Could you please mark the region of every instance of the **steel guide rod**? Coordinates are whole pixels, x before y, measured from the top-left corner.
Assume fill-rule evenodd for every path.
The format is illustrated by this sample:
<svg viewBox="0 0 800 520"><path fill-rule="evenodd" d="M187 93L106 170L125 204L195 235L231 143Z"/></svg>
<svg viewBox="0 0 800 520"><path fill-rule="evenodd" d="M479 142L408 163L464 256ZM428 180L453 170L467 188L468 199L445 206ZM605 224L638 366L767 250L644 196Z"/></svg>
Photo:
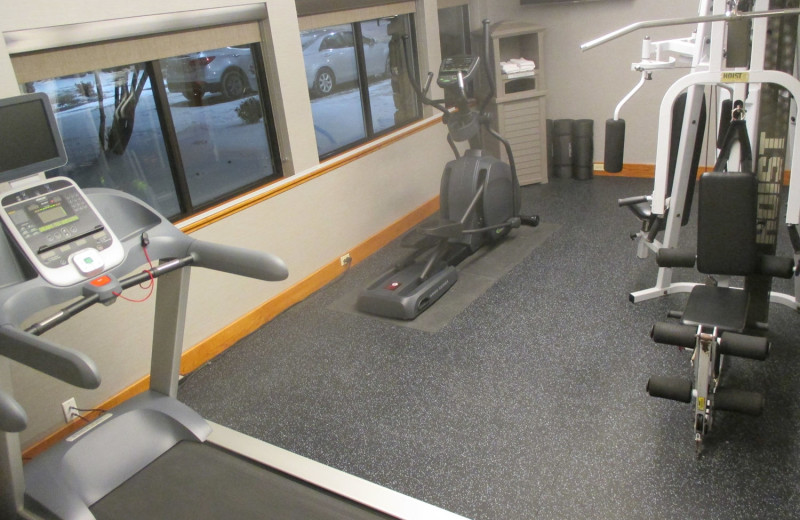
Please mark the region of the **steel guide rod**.
<svg viewBox="0 0 800 520"><path fill-rule="evenodd" d="M640 29L702 23L707 22L725 21L727 22L748 19L767 17L774 17L792 15L800 15L800 8L794 8L790 9L786 9L756 12L729 12L724 14L654 20L636 22L583 44L580 47L583 52Z"/></svg>

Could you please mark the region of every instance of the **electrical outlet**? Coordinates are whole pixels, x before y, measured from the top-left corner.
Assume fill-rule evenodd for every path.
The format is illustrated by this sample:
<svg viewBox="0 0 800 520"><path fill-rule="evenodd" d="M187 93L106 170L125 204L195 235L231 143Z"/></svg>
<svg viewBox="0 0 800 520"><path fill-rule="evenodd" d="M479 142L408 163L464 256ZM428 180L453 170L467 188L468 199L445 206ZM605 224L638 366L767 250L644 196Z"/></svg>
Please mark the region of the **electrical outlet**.
<svg viewBox="0 0 800 520"><path fill-rule="evenodd" d="M346 266L350 264L352 260L351 255L348 253L340 257L340 265L342 266Z"/></svg>
<svg viewBox="0 0 800 520"><path fill-rule="evenodd" d="M77 415L77 406L75 398L70 398L62 403L62 408L64 416L65 422L68 423Z"/></svg>

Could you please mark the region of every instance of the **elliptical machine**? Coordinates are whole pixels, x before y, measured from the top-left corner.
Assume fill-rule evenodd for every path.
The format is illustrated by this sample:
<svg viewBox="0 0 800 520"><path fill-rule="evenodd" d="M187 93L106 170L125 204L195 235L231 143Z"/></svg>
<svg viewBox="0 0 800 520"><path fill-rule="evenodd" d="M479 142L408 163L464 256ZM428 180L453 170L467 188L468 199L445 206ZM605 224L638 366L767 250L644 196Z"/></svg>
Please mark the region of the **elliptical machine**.
<svg viewBox="0 0 800 520"><path fill-rule="evenodd" d="M429 73L423 90L409 68L405 66L412 87L421 102L443 112L443 121L448 127L448 141L456 158L446 164L441 180L439 221L435 224L417 228L402 239L403 246L413 248L412 252L361 292L356 304L359 311L384 317L408 320L414 319L447 292L458 280L457 265L483 246L500 240L519 225L538 226L539 216L523 216L519 214L521 204L520 189L510 143L491 128L491 118L485 109L496 94L488 59L483 60L489 91L476 110L471 107L466 91L467 86L477 78L480 58L474 55L458 55L444 59L438 72L437 83L455 101L456 111L452 112L444 105L444 100L434 100L426 97L434 74ZM488 154L482 147L482 129L503 144L509 159L508 164ZM489 20L483 20L483 51L485 58L489 53ZM455 142L469 142L469 149L460 154ZM407 37L403 41L405 62L409 64Z"/></svg>

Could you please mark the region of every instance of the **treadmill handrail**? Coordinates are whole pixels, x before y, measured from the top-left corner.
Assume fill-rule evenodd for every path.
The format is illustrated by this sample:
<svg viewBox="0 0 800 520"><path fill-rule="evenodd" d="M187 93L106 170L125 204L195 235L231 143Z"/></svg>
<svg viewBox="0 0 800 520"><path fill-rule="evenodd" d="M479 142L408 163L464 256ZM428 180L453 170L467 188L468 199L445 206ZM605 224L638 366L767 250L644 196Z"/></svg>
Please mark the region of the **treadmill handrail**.
<svg viewBox="0 0 800 520"><path fill-rule="evenodd" d="M268 281L281 281L288 277L288 269L281 259L271 254L230 246L225 246L195 239L189 247L190 255L183 258L164 261L156 266L125 278L119 281L120 291L159 277L180 268L192 265ZM28 327L24 332L39 335L66 321L78 313L103 300L95 292L80 299L47 318ZM115 298L122 292L113 294ZM114 300L110 297L107 301Z"/></svg>
<svg viewBox="0 0 800 520"><path fill-rule="evenodd" d="M100 375L94 362L84 353L58 345L40 335L98 302L110 303L118 293L124 289L191 264L200 267L242 275L266 281L282 280L288 277L288 269L281 259L269 253L201 241L186 235L144 203L124 193L110 190L91 190L95 204L105 208L110 227L114 228L116 214L129 211L141 218L133 230L127 231L121 226L116 230L125 248L125 259L119 264L79 284L63 287L53 286L40 276L0 288L0 355L67 383L86 389L96 389L100 383ZM149 261L149 255L162 259L173 259L114 282L102 298L97 291L86 291L92 281L104 275L111 276L122 275ZM22 322L41 309L61 304L70 303L48 318L22 330Z"/></svg>
<svg viewBox="0 0 800 520"><path fill-rule="evenodd" d="M48 340L23 331L11 325L2 325L0 329L0 355L15 361L60 380L79 387L89 389L94 389L100 386L100 375L95 363L86 354L72 349L60 346Z"/></svg>
<svg viewBox="0 0 800 520"><path fill-rule="evenodd" d="M15 399L5 392L0 391L0 431L14 433L23 431L27 426L27 416L23 408Z"/></svg>
<svg viewBox="0 0 800 520"><path fill-rule="evenodd" d="M288 268L282 259L269 253L232 246L223 245L199 240L194 240L189 247L189 254L193 257L195 266L267 281L282 281L288 277Z"/></svg>

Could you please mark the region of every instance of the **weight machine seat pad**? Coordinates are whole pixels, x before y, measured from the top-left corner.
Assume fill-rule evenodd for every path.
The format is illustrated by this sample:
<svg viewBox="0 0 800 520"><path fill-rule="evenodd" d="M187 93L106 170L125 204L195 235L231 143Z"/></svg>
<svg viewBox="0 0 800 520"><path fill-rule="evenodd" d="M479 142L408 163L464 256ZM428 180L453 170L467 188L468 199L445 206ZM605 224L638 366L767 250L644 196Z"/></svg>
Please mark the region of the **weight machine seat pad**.
<svg viewBox="0 0 800 520"><path fill-rule="evenodd" d="M693 288L689 296L682 318L682 323L689 325L700 325L716 327L722 331L742 332L745 328L749 299L748 293L741 289L703 285L698 285Z"/></svg>
<svg viewBox="0 0 800 520"><path fill-rule="evenodd" d="M707 172L700 178L698 220L697 259L697 269L704 274L743 275L754 273L758 266L758 258L756 246L757 204L757 180L751 173Z"/></svg>
<svg viewBox="0 0 800 520"><path fill-rule="evenodd" d="M649 201L633 204L628 206L629 208L640 221L644 221L652 219L651 204Z"/></svg>

